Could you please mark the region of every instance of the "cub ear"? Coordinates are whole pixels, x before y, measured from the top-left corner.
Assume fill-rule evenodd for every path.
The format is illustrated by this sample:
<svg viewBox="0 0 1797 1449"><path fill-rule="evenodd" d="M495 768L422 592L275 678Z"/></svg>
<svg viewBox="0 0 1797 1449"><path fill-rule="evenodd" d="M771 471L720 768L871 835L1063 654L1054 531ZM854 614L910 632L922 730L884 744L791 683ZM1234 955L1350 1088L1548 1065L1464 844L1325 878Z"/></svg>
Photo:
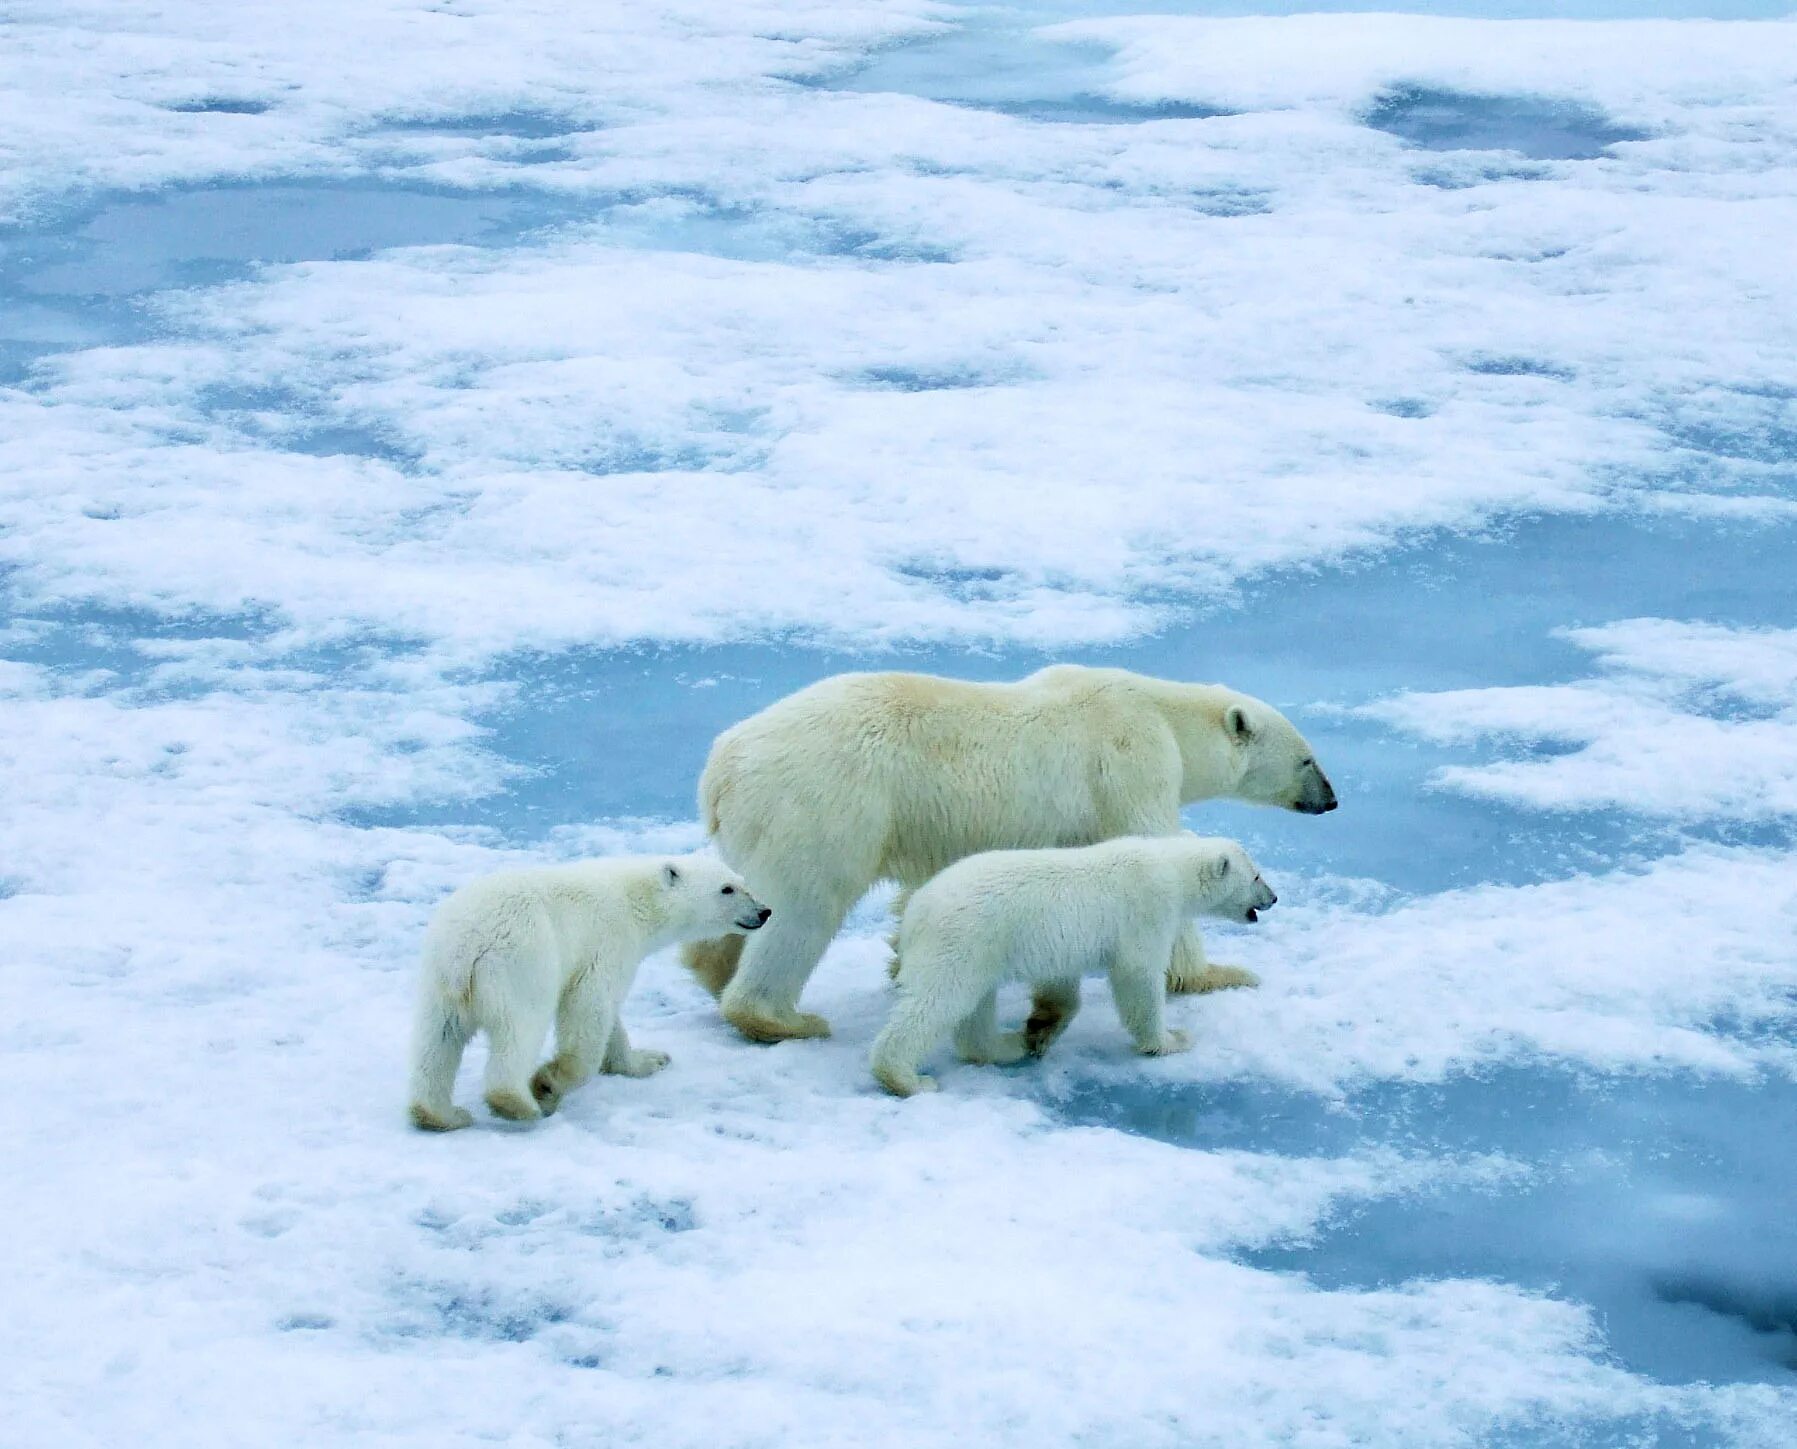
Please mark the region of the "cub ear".
<svg viewBox="0 0 1797 1449"><path fill-rule="evenodd" d="M662 878L664 886L673 887L681 880L679 869L673 863L665 863L662 868Z"/></svg>
<svg viewBox="0 0 1797 1449"><path fill-rule="evenodd" d="M1244 743L1252 738L1253 730L1244 709L1238 705L1230 705L1226 711L1224 718L1225 729L1228 736L1233 742Z"/></svg>

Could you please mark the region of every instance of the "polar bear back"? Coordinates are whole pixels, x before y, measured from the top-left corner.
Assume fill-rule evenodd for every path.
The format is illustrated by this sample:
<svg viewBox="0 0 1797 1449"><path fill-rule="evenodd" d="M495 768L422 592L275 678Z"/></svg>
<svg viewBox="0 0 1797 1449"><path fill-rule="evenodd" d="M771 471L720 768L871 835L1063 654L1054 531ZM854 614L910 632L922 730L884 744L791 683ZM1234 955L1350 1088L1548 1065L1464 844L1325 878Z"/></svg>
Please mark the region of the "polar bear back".
<svg viewBox="0 0 1797 1449"><path fill-rule="evenodd" d="M841 844L845 873L920 882L967 854L1000 848L1083 845L1138 825L1145 815L1176 811L1186 771L1178 739L1147 679L1125 671L1056 666L1014 683L983 684L901 672L833 676L778 702L719 736L701 783L702 815L729 855L746 862L781 853L781 835L800 801L804 819L791 822L810 841L820 818ZM1198 704L1200 686L1183 686Z"/></svg>
<svg viewBox="0 0 1797 1449"><path fill-rule="evenodd" d="M659 888L660 861L621 859L589 861L499 872L468 883L445 900L434 915L427 932L427 959L468 970L485 955L498 954L533 963L555 963L558 973L569 969L564 963L592 960L598 956L636 961L669 926L667 894Z"/></svg>
<svg viewBox="0 0 1797 1449"><path fill-rule="evenodd" d="M656 949L727 928L744 903L754 905L740 877L715 858L618 857L503 871L473 881L451 894L434 913L425 937L426 969L450 995L470 990L478 963L560 982L583 970L625 972ZM628 975L619 975L620 991L628 989Z"/></svg>

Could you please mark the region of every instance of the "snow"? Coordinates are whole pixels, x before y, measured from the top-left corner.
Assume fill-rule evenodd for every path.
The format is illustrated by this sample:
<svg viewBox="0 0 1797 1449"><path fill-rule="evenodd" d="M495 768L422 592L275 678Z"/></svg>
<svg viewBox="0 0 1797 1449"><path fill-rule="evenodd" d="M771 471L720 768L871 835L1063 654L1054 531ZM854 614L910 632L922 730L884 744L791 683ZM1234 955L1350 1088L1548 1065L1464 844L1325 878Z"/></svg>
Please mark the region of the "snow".
<svg viewBox="0 0 1797 1449"><path fill-rule="evenodd" d="M1789 468L1765 419L1797 357L1784 257L1762 241L1797 226L1788 125L1797 97L1782 51L1756 25L1627 25L1626 64L1605 27L1523 24L1493 47L1479 23L1364 18L1209 21L1156 17L1093 80L1115 95L1206 97L1247 114L1131 125L1046 125L885 92L792 86L769 51L753 85L717 55L672 72L668 97L699 91L691 115L609 119L524 162L485 131L345 130L300 175L454 189L478 203L398 191L389 217L362 190L174 191L158 204L108 201L76 231L75 256L24 272L33 297L185 280L166 266L132 278L160 246L289 258L243 282L144 298L148 335L45 358L4 402L6 558L23 599L278 614L315 640L388 629L471 662L509 647L800 634L861 644L930 638L1054 646L1125 638L1258 571L1341 560L1432 527L1467 529L1516 511L1688 507L1789 513ZM1355 118L1391 86L1518 87L1524 71L1546 90L1611 106L1646 138L1599 147L1595 159L1520 163L1489 151L1421 152ZM232 180L280 149L243 137L241 158L103 178L113 185ZM525 246L411 246L370 259L332 260L447 228L471 240L540 222ZM516 61L540 87L567 83L559 64L527 45ZM473 112L526 111L532 91L456 97ZM446 41L403 85L431 86L462 52ZM410 111L374 86L362 99L368 128ZM690 21L643 12L642 33L674 46ZM227 133L269 114L163 119ZM718 550L719 517L753 535L754 548ZM1203 63L1262 88L1214 94ZM265 241L312 219L298 254ZM291 81L346 95L355 75ZM228 481L253 461L257 487Z"/></svg>
<svg viewBox="0 0 1797 1449"><path fill-rule="evenodd" d="M1597 655L1607 673L1592 681L1401 696L1366 707L1369 713L1433 740L1461 740L1494 737L1526 745L1541 742L1564 747L1565 753L1443 768L1434 777L1440 787L1513 800L1538 808L1569 810L1606 808L1678 819L1768 820L1797 815L1797 630L1748 630L1657 619L1632 619L1601 627L1567 630L1566 638Z"/></svg>
<svg viewBox="0 0 1797 1449"><path fill-rule="evenodd" d="M1201 100L1230 107L1336 109L1350 113L1393 89L1431 87L1486 96L1547 95L1587 101L1621 110L1624 121L1675 125L1680 132L1702 132L1749 119L1742 109L1759 103L1777 107L1796 83L1787 52L1788 20L1766 28L1693 19L1632 19L1625 25L1595 25L1582 20L1520 20L1498 28L1476 19L1358 14L1209 19L1180 16L1110 17L1069 22L1047 29L1047 38L1117 47L1115 94L1135 99ZM1626 60L1617 57L1617 42L1627 43Z"/></svg>
<svg viewBox="0 0 1797 1449"><path fill-rule="evenodd" d="M12 3L0 28L0 913L10 1254L0 1261L8 1443L685 1445L1797 1444L1797 1255L1781 1141L1797 1098L1796 325L1785 239L1797 220L1797 79L1789 21L1219 14L1265 5L472 1L138 6ZM692 781L716 730L817 676L886 663L1005 678L1063 656L1232 682L1292 712L1343 792L1324 821L1216 807L1192 822L1247 839L1282 899L1256 930L1213 932L1213 954L1255 968L1261 989L1175 1004L1192 1054L1135 1059L1100 988L1047 1062L1006 1071L945 1064L938 1098L889 1101L864 1068L885 1004L886 893L863 903L806 998L836 1026L829 1041L748 1048L668 956L648 963L625 1015L674 1065L651 1080L597 1080L542 1126L420 1137L402 1115L403 1044L418 938L433 903L472 875L518 861L700 846ZM1658 15L1777 13L1777 6L1678 5Z"/></svg>

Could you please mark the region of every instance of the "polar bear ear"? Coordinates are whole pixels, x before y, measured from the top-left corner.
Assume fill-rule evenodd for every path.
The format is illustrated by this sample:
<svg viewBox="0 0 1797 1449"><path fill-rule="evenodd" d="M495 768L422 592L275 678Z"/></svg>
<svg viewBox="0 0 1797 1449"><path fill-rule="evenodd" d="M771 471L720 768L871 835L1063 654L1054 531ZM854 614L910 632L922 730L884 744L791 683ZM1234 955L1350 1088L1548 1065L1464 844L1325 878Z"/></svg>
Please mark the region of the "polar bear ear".
<svg viewBox="0 0 1797 1449"><path fill-rule="evenodd" d="M662 868L662 878L664 886L671 888L679 883L681 877L678 868L672 863L665 863Z"/></svg>
<svg viewBox="0 0 1797 1449"><path fill-rule="evenodd" d="M1226 732L1231 740L1237 743L1244 743L1253 737L1253 729L1243 708L1238 705L1230 705L1226 711L1224 718Z"/></svg>

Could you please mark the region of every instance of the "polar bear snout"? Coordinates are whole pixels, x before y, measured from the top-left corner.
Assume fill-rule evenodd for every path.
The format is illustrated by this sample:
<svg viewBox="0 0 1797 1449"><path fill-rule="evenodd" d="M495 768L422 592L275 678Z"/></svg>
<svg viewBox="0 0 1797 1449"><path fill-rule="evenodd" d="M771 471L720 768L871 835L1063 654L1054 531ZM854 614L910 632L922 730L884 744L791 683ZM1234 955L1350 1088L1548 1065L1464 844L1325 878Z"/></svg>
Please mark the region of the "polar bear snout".
<svg viewBox="0 0 1797 1449"><path fill-rule="evenodd" d="M1254 882L1251 902L1244 911L1244 920L1251 924L1257 922L1259 911L1266 909L1277 903L1277 896L1265 882L1257 876Z"/></svg>
<svg viewBox="0 0 1797 1449"><path fill-rule="evenodd" d="M752 915L747 917L739 916L735 923L739 928L745 931L759 930L771 917L772 913L770 908L763 906L758 906Z"/></svg>
<svg viewBox="0 0 1797 1449"><path fill-rule="evenodd" d="M1309 762L1303 769L1298 796L1292 803L1291 808L1300 813L1315 815L1331 812L1338 808L1338 799L1328 779L1314 762Z"/></svg>

